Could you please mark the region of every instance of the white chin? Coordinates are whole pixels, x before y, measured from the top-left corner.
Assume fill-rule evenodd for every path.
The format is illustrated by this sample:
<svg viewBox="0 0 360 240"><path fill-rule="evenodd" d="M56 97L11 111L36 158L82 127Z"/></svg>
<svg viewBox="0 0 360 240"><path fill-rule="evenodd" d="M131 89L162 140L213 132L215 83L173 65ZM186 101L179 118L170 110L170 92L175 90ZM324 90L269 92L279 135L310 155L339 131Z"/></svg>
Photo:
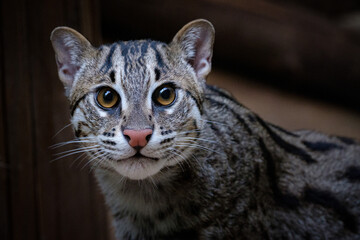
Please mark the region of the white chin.
<svg viewBox="0 0 360 240"><path fill-rule="evenodd" d="M131 158L117 161L117 162L111 164L116 171L121 175L130 179L135 180L141 180L152 176L156 174L160 171L163 166L161 160L154 160L149 158L143 157L139 158Z"/></svg>

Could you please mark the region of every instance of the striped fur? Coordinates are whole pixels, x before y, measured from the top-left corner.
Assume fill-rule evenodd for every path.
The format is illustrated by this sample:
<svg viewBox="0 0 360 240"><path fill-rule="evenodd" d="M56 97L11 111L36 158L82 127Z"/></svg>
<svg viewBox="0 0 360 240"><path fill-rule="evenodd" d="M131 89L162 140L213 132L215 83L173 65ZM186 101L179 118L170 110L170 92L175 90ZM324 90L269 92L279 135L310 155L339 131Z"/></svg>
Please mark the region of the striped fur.
<svg viewBox="0 0 360 240"><path fill-rule="evenodd" d="M205 78L210 71L214 31L210 23L204 20L196 20L181 29L170 44L147 40L120 42L94 49L77 31L64 27L55 29L51 38L57 57L60 78L64 84L69 99L74 131L83 151L87 153L114 219L117 239L360 239L360 142L347 138L331 136L312 131L291 132L265 122L258 116L240 104L225 90L205 84ZM123 129L152 129L152 134L146 146L138 150L131 147L123 133ZM172 104L166 107L155 105L153 98L154 91L165 83L176 87L176 98ZM118 93L120 101L116 108L104 109L97 103L96 96L100 88L105 86L110 87Z"/></svg>

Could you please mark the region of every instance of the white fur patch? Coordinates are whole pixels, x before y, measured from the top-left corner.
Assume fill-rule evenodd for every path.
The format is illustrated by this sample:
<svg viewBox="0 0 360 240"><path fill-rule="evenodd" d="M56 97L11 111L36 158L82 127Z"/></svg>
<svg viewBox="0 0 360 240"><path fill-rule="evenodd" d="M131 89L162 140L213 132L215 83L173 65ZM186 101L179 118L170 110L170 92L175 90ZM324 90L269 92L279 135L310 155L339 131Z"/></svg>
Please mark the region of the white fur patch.
<svg viewBox="0 0 360 240"><path fill-rule="evenodd" d="M111 164L117 172L121 175L130 178L128 179L139 180L144 179L152 176L159 172L162 168L164 164L161 160L156 161L152 159L146 158L138 158L134 159L130 158L129 159L121 160L122 161L112 162Z"/></svg>

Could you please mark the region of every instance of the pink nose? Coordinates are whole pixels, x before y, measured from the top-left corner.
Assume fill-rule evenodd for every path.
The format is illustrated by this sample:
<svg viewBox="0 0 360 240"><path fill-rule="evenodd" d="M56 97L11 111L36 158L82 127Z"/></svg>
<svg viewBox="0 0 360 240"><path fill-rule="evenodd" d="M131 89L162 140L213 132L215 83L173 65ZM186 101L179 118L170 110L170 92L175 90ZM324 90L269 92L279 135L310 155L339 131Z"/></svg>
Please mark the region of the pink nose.
<svg viewBox="0 0 360 240"><path fill-rule="evenodd" d="M151 129L133 130L129 129L125 129L123 132L123 134L126 138L128 141L130 146L135 148L136 147L142 147L146 146L147 143L151 136L153 131Z"/></svg>

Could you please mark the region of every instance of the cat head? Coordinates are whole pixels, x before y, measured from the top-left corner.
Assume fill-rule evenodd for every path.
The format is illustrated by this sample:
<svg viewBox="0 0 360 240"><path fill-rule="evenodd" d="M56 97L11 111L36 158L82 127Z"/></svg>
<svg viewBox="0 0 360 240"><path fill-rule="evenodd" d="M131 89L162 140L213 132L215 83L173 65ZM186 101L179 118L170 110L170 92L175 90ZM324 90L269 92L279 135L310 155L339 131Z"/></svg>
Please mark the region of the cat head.
<svg viewBox="0 0 360 240"><path fill-rule="evenodd" d="M157 174L164 168L181 163L189 160L197 143L197 139L203 126L202 115L202 107L205 84L205 79L211 69L211 61L214 38L214 29L210 22L203 20L195 20L184 26L175 36L170 44L147 40L120 42L96 48L91 45L88 40L75 30L65 27L59 27L53 30L51 37L52 44L55 51L59 77L65 88L65 93L70 103L73 127L78 141L90 156L90 160L94 165L115 170L121 175L131 179L143 179Z"/></svg>

